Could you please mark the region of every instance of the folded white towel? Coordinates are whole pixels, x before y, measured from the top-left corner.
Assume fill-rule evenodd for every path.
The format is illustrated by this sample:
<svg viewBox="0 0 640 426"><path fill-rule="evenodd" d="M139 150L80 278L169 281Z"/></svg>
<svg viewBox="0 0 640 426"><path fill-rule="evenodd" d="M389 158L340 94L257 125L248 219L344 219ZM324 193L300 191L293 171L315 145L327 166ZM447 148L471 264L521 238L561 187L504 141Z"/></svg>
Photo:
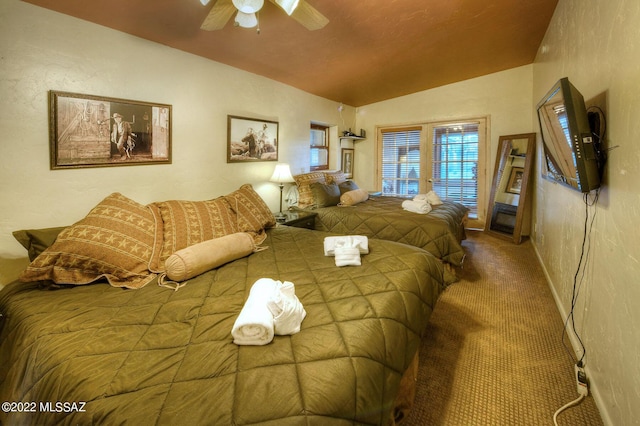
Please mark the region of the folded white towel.
<svg viewBox="0 0 640 426"><path fill-rule="evenodd" d="M238 345L265 345L269 343L273 340L275 328L273 315L268 307L268 303L278 292L276 283L273 279L261 278L254 283L250 291L250 294L233 326L231 334L234 338L234 343Z"/></svg>
<svg viewBox="0 0 640 426"><path fill-rule="evenodd" d="M361 259L359 249L356 247L335 247L335 262L336 266L340 267L345 266L361 266Z"/></svg>
<svg viewBox="0 0 640 426"><path fill-rule="evenodd" d="M306 316L306 312L303 306L295 294L295 288L294 284L288 281L282 282L276 280L276 286L277 290L274 298L270 299L267 305L274 318L275 335L291 335L299 332L301 324Z"/></svg>
<svg viewBox="0 0 640 426"><path fill-rule="evenodd" d="M356 235L349 236L337 236L325 237L324 242L324 256L334 256L336 247L357 247L360 254L369 254L368 245L368 239L366 236Z"/></svg>
<svg viewBox="0 0 640 426"><path fill-rule="evenodd" d="M402 202L402 208L408 211L421 214L426 214L430 212L432 208L430 204L426 201L406 200Z"/></svg>
<svg viewBox="0 0 640 426"><path fill-rule="evenodd" d="M439 196L433 191L429 191L428 193L424 194L420 194L416 195L413 199L413 201L425 201L429 203L431 205L438 205L443 204Z"/></svg>

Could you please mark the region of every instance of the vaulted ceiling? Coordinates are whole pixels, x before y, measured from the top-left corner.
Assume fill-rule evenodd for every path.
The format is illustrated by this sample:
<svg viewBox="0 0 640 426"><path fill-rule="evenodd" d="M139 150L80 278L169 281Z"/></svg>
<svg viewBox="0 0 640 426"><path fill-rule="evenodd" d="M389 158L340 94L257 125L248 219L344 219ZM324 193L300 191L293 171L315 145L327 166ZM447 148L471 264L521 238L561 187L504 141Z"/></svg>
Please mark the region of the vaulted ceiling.
<svg viewBox="0 0 640 426"><path fill-rule="evenodd" d="M234 27L232 17L222 30L206 31L199 28L217 0L204 6L197 0L24 0L23 1L127 33L273 79L319 96L356 107L532 63L556 6L558 0L305 0L330 21L323 29L309 31L272 2L266 0L258 15L260 30Z"/></svg>

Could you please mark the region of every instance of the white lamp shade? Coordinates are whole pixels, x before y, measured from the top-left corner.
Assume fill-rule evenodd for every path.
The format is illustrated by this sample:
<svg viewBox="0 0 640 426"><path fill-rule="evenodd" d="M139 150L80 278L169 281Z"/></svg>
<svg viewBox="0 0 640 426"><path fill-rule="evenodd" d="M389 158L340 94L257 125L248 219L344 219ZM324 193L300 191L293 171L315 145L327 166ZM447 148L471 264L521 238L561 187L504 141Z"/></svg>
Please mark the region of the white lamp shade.
<svg viewBox="0 0 640 426"><path fill-rule="evenodd" d="M278 163L275 168L273 174L270 179L271 182L284 183L293 182L295 181L291 174L290 168L288 164L284 163Z"/></svg>
<svg viewBox="0 0 640 426"><path fill-rule="evenodd" d="M298 6L299 0L276 0L276 3L290 16Z"/></svg>
<svg viewBox="0 0 640 426"><path fill-rule="evenodd" d="M257 12L262 8L264 4L264 0L232 0L233 5L241 12L247 14L253 14Z"/></svg>
<svg viewBox="0 0 640 426"><path fill-rule="evenodd" d="M243 28L253 28L257 26L258 22L255 13L245 13L238 11L235 18L235 23L239 26Z"/></svg>

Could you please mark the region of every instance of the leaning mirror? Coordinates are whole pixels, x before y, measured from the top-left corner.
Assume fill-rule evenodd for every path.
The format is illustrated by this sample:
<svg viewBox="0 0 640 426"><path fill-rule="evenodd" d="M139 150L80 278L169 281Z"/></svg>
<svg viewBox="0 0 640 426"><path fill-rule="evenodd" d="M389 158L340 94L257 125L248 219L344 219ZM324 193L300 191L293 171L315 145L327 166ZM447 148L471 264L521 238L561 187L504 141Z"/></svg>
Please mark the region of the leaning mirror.
<svg viewBox="0 0 640 426"><path fill-rule="evenodd" d="M500 136L489 204L488 219L485 226L485 231L495 235L509 239L517 244L521 243L523 236L529 235L530 221L530 195L528 189L535 147L535 133Z"/></svg>

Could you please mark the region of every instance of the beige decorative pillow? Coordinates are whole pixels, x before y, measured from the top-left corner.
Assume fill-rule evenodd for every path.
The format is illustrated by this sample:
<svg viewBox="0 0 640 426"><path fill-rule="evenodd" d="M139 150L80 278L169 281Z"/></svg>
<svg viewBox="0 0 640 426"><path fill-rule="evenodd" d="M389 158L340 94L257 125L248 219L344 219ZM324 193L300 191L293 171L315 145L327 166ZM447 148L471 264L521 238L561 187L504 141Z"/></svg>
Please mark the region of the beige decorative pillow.
<svg viewBox="0 0 640 426"><path fill-rule="evenodd" d="M328 172L324 172L324 174L325 180L327 184L336 183L334 184L339 184L346 181L347 179L343 171L339 169L339 171Z"/></svg>
<svg viewBox="0 0 640 426"><path fill-rule="evenodd" d="M244 184L237 190L223 197L225 198L237 215L237 230L240 232L246 232L251 233L254 237L256 244L263 242L266 237L263 229L275 226L276 222L273 214L262 198L256 193L251 184Z"/></svg>
<svg viewBox="0 0 640 426"><path fill-rule="evenodd" d="M235 233L199 243L180 250L172 254L165 262L166 272L167 277L174 281L183 281L225 264L229 262L246 256L252 253L255 248L253 237L247 233Z"/></svg>
<svg viewBox="0 0 640 426"><path fill-rule="evenodd" d="M221 197L213 200L201 201L172 200L153 203L152 207L158 211L163 223L163 244L160 259L163 264L166 259L176 251L198 243L238 232L236 215L225 198Z"/></svg>
<svg viewBox="0 0 640 426"><path fill-rule="evenodd" d="M315 182L326 183L324 173L320 172L312 172L308 173L294 176L298 189L299 194L298 203L298 207L305 208L312 207L314 203L313 194L311 190L310 185Z"/></svg>
<svg viewBox="0 0 640 426"><path fill-rule="evenodd" d="M150 271L157 271L162 238L162 226L149 207L139 204L117 192L108 196L90 211L86 217L58 234L55 242L41 253L26 269L20 276L20 280L24 282L50 280L57 284L83 285L104 278L114 287L140 288L152 281L156 275Z"/></svg>
<svg viewBox="0 0 640 426"><path fill-rule="evenodd" d="M340 205L351 206L367 200L369 197L368 191L361 189L355 189L357 190L348 191L341 195L340 200Z"/></svg>

